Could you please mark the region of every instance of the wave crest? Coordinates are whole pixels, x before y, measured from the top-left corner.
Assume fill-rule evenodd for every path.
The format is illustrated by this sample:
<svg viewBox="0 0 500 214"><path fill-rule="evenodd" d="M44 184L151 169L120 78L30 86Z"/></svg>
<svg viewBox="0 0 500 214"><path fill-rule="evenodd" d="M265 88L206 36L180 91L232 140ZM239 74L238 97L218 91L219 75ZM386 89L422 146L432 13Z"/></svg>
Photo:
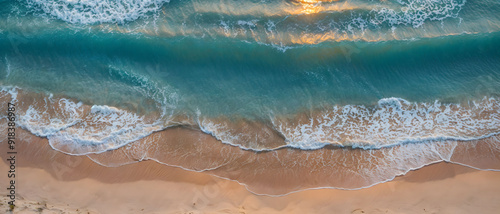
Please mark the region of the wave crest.
<svg viewBox="0 0 500 214"><path fill-rule="evenodd" d="M340 106L336 105L324 110L317 110L310 113L301 113L291 116L277 115L271 116L269 124L263 123L256 124L243 121L234 121L210 118L202 118L199 123L201 130L215 137L225 143L256 151L269 150L285 147L289 147L308 150L321 148L327 145L350 146L355 148L374 149L393 146L406 143L417 142L452 140L466 141L485 138L500 133L500 102L493 98L486 98L476 101L471 101L466 104L443 104L438 101L431 103L413 103L400 98L386 98L380 100L376 106L353 105ZM281 143L275 143L278 137L282 138Z"/></svg>
<svg viewBox="0 0 500 214"><path fill-rule="evenodd" d="M5 103L10 102L16 104L16 113L18 116L18 120L17 124L24 129L40 137L46 137L49 141L50 145L55 149L69 154L78 155L93 153L97 153L115 149L145 137L156 131L162 130L167 122L161 119L158 114L148 115L141 115L117 108L104 105L96 105L90 106L64 98L54 98L53 95L47 96L40 94L28 93L17 88L3 88L0 92L0 98L5 99Z"/></svg>
<svg viewBox="0 0 500 214"><path fill-rule="evenodd" d="M147 13L159 10L164 3L168 3L170 0L27 0L28 6L31 9L43 11L45 13L62 20L74 24L85 24L108 23L117 23L122 24L126 22L133 21L146 16Z"/></svg>

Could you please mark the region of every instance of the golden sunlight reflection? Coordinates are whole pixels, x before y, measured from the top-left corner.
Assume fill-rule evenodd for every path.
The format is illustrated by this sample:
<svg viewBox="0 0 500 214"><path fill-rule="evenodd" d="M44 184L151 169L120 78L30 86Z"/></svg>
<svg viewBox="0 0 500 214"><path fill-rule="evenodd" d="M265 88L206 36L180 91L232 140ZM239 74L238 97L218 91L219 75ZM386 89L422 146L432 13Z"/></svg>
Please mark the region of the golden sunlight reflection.
<svg viewBox="0 0 500 214"><path fill-rule="evenodd" d="M348 4L347 5L347 1L343 3L329 4L323 4L325 3L336 2L340 0L325 0L321 1L317 0L292 0L293 4L297 6L297 8L291 11L286 11L292 14L313 14L321 12L330 11L338 11L351 10L356 9Z"/></svg>

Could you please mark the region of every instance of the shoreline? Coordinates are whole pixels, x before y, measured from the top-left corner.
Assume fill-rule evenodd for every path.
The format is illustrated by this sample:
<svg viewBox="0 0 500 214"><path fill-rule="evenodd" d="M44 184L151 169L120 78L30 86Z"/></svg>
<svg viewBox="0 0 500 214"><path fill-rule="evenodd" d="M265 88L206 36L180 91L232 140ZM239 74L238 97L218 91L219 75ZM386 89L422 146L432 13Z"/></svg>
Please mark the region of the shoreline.
<svg viewBox="0 0 500 214"><path fill-rule="evenodd" d="M263 196L254 194L238 183L204 173L188 171L165 165L149 160L117 167L104 167L83 156L71 156L52 150L44 140L37 142L32 141L23 149L39 147L32 153L19 153L18 160L17 197L22 200L16 202L16 213L38 213L40 207L50 213L203 213L323 213L327 212L344 213L467 213L475 212L486 213L495 213L500 207L497 203L500 199L500 173L492 171L481 171L451 163L435 163L397 177L392 181L358 190L319 189L301 191L278 197ZM7 165L2 161L0 171L7 171ZM7 179L0 179L0 183L3 187ZM9 209L3 205L1 209ZM1 194L7 193L2 189Z"/></svg>
<svg viewBox="0 0 500 214"><path fill-rule="evenodd" d="M37 213L40 207L50 213L197 213L251 213L255 212L268 213L323 213L327 211L338 213L468 213L474 212L487 213L495 213L500 207L497 202L500 198L500 186L497 182L500 178L500 173L488 171L480 171L465 167L447 163L433 164L399 177L392 181L361 190L346 190L328 189L306 190L279 197L260 196L251 193L235 182L217 178L202 173L190 172L163 166L152 161L145 161L143 166L133 167L129 170L145 167L159 167L179 178L184 176L192 178L184 180L172 178L168 180L146 179L142 180L115 182L109 174L115 174L110 172L98 179L84 178L72 181L59 181L42 169L19 167L19 192L14 213ZM7 167L2 162L0 171ZM1 209L8 209L3 203Z"/></svg>
<svg viewBox="0 0 500 214"><path fill-rule="evenodd" d="M103 153L84 156L67 155L52 148L47 138L40 138L23 129L18 129L17 149L23 153L24 167L42 168L58 180L71 181L86 178L100 179L105 171L110 171L121 177L113 176L113 182L126 182L147 179L169 179L169 176L163 175L159 178L151 175L149 170L162 171L161 167L141 169L133 173L122 173L133 166L142 166L146 160L152 160L159 165L172 167L178 170L195 173L199 172L244 185L248 190L257 195L281 196L305 190L322 189L339 189L350 190L363 189L392 180L397 176L407 173L411 169L417 169L430 164L442 161L448 161L479 169L500 170L500 151L495 147L499 140L496 136L484 141L472 142L446 142L422 144L413 144L381 150L322 149L310 151L306 150L286 149L259 153L244 151L236 147L224 144L208 135L178 128L157 133L121 148ZM84 167L85 173L73 170L73 168ZM6 153L6 148L0 148L0 152ZM418 155L406 155L421 151ZM40 166L39 162L49 164ZM190 179L183 176L180 180Z"/></svg>
<svg viewBox="0 0 500 214"><path fill-rule="evenodd" d="M375 150L402 146L406 144L445 141L480 141L500 135L500 131L495 125L500 102L494 97L485 97L475 100L462 101L455 103L441 103L438 99L433 102L411 102L401 98L383 98L370 105L341 105L337 104L327 105L313 109L305 109L292 113L274 115L267 119L251 119L244 116L233 118L223 116L211 117L200 115L196 116L183 112L172 113L172 119L164 119L160 110L143 114L113 106L84 104L80 101L60 96L49 95L15 87L5 86L0 93L3 103L14 102L24 103L16 109L17 113L28 121L20 121L22 129L31 131L31 134L43 137L52 136L53 148L67 154L82 155L110 152L160 132L168 132L176 128L188 129L208 135L225 144L237 147L242 150L257 152L267 152L282 149L316 150L330 147ZM127 121L121 129L132 130L130 136L106 135L106 132L116 132L105 124L112 123L113 119ZM463 126L461 122L470 123L481 128L466 129L455 129L457 123ZM45 115L37 119L27 113L29 108L34 108L36 113ZM63 120L62 125L51 126L51 119ZM386 122L395 127L403 126L402 130L384 127ZM88 131L105 127L107 131L97 132ZM442 117L446 118L445 125L438 125ZM415 133L424 133L415 135L408 132L415 127ZM84 130L90 132L85 134L73 134ZM117 141L109 142L103 139L107 137ZM100 146L87 146L88 141ZM394 121L385 121L387 117L395 118ZM451 109L452 114L442 113ZM96 122L104 117L107 121ZM130 124L141 124L135 128ZM406 125L416 122L410 128ZM127 120L128 117L140 119ZM470 115L459 117L455 115ZM486 112L478 115L477 112ZM426 126L432 124L431 128Z"/></svg>

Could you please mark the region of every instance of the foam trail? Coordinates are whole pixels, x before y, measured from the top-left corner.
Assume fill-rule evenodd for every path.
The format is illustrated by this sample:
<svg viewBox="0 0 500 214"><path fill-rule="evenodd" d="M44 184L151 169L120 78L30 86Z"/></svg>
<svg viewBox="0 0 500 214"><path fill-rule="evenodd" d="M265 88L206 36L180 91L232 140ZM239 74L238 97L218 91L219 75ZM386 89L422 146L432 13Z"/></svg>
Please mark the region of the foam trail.
<svg viewBox="0 0 500 214"><path fill-rule="evenodd" d="M206 133L212 135L223 142L246 149L262 151L288 147L308 150L321 148L327 145L349 146L354 148L375 149L409 143L416 143L432 141L457 140L464 141L482 139L500 133L500 103L495 98L484 98L479 101L472 101L464 105L456 104L442 104L438 101L431 103L412 103L400 98L386 98L378 101L376 106L351 105L341 106L334 106L330 109L316 111L309 115L300 114L292 117L276 115L271 117L271 126L263 125L251 130L250 125L215 119L203 118L199 121L200 129ZM285 144L274 144L268 141L266 137L258 137L273 135L269 129L276 131L278 135L284 138Z"/></svg>
<svg viewBox="0 0 500 214"><path fill-rule="evenodd" d="M316 44L327 41L354 41L358 40L373 41L384 41L398 39L407 39L465 33L465 29L457 31L450 29L444 32L436 32L433 22L437 22L457 18L465 5L466 0L408 0L393 2L369 2L352 0L345 2L318 2L316 8L336 8L332 11L317 11L318 17L312 25L310 21L309 12L295 12L300 7L287 1L246 3L230 1L217 3L211 2L181 2L175 5L177 10L168 7L168 12L161 13L162 7L169 0L135 0L106 1L28 0L26 5L28 9L38 15L56 18L77 26L94 25L99 24L106 31L136 33L165 37L182 37L211 38L227 37L269 45L283 51L302 44ZM210 16L214 14L220 15L220 19L208 18L200 19L201 15ZM426 23L430 23L424 31L411 33L412 29L418 29L423 27ZM402 27L402 32L395 33L398 27ZM245 7L249 9L236 9ZM141 17L143 21L137 22ZM110 23L119 25L106 25Z"/></svg>
<svg viewBox="0 0 500 214"><path fill-rule="evenodd" d="M330 109L314 111L309 115L300 113L292 117L273 115L269 122L254 120L229 120L204 117L198 110L197 121L200 130L215 137L222 142L248 150L265 151L288 147L305 150L318 149L328 145L346 146L367 149L376 149L409 143L452 140L467 141L481 139L500 133L500 104L495 98L484 98L479 101L471 101L465 105L455 104L442 104L437 101L433 103L413 103L400 98L380 99L376 106L351 105L334 106ZM156 131L162 130L173 124L183 124L172 120L173 116L166 117L156 114L145 116L114 107L103 105L88 106L65 98L55 98L51 95L31 99L24 109L19 109L19 126L38 136L47 137L53 147L71 154L97 153L117 148L145 137ZM17 88L3 88L2 92L11 94L13 100L17 98Z"/></svg>
<svg viewBox="0 0 500 214"><path fill-rule="evenodd" d="M161 125L154 121L148 121L145 117L112 107L95 105L91 107L90 112L81 118L81 122L75 123L68 127L60 131L51 134L47 136L52 147L70 154L78 154L78 155L91 153L102 152L120 147L149 135L155 131L163 129Z"/></svg>
<svg viewBox="0 0 500 214"><path fill-rule="evenodd" d="M168 3L170 0L120 0L116 1L108 0L27 0L28 6L33 9L42 11L45 13L62 20L74 24L85 24L108 23L117 23L122 24L126 22L133 21L146 16L149 13L158 11L164 3Z"/></svg>
<svg viewBox="0 0 500 214"><path fill-rule="evenodd" d="M441 21L447 18L456 18L467 0L435 0L431 1L427 0L398 0L398 3L401 4L399 11L390 8L380 7L373 9L375 16L369 20L370 23L378 25L382 23L387 23L392 26L397 25L410 25L417 28L423 25L426 20L437 21Z"/></svg>
<svg viewBox="0 0 500 214"><path fill-rule="evenodd" d="M379 101L377 107L371 108L364 106L335 106L332 110L323 112L310 118L309 121L303 120L299 122L286 120L274 119L274 123L278 131L286 137L289 146L304 149L315 149L326 144L357 147L367 149L373 149L412 142L419 142L449 140L472 140L484 138L500 132L500 106L498 100L491 98L486 98L478 102L474 101L465 106L458 104L442 104L437 101L433 103L412 103L399 98L387 98Z"/></svg>
<svg viewBox="0 0 500 214"><path fill-rule="evenodd" d="M145 137L156 131L164 129L166 122L154 116L141 116L134 113L113 107L104 105L99 105L87 106L80 102L75 102L65 98L54 98L52 94L48 96L40 96L40 94L26 94L23 90L21 98L18 98L19 88L11 87L2 87L2 97L9 99L8 102L17 103L21 102L24 105L17 105L16 112L18 119L17 124L22 128L29 131L35 135L41 137L46 137L53 148L66 153L75 155L79 155L102 152L120 147Z"/></svg>

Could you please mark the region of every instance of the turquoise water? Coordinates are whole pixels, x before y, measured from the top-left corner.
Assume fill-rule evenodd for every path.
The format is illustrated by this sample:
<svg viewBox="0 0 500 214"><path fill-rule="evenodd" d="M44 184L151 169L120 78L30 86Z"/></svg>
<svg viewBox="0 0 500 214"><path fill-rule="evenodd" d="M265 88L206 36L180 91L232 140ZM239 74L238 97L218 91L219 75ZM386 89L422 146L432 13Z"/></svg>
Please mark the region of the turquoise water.
<svg viewBox="0 0 500 214"><path fill-rule="evenodd" d="M211 115L253 115L269 109L286 113L327 104L374 104L381 98L398 97L417 102L432 102L437 99L449 102L479 98L486 96L496 96L500 90L500 38L498 33L483 33L420 39L416 41L387 41L370 43L362 41L327 42L317 45L300 46L283 52L268 46L227 38L211 41L189 38L153 38L149 36L114 34L76 34L62 31L52 34L41 35L24 40L14 48L8 38L11 32L5 33L1 46L2 64L0 73L2 85L15 85L23 88L60 94L83 101L88 104L111 105L127 109L127 102L143 102L135 110L156 110L148 106L146 98L161 100L165 99L177 108L192 111L197 109Z"/></svg>

